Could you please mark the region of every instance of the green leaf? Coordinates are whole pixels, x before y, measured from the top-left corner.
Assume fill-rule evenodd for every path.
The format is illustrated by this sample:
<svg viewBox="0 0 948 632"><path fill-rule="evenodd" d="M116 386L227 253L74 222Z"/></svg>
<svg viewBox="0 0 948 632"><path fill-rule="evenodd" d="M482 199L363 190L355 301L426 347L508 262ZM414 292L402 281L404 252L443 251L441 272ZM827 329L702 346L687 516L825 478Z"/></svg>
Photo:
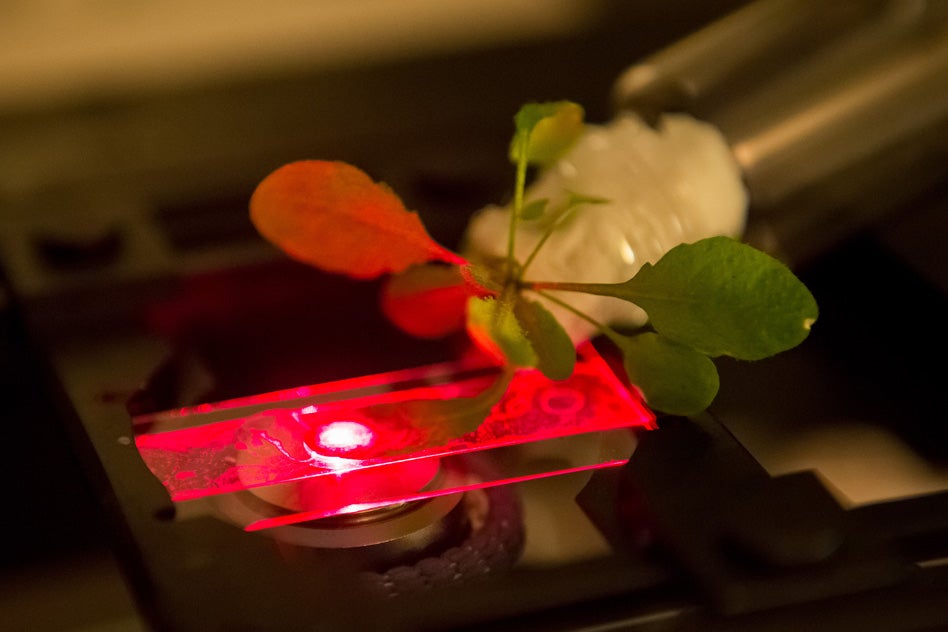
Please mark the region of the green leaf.
<svg viewBox="0 0 948 632"><path fill-rule="evenodd" d="M490 297L483 298L473 297L468 302L468 332L486 349L491 350L504 358L508 364L514 367L536 367L538 360L537 355L513 312L513 307L510 302Z"/></svg>
<svg viewBox="0 0 948 632"><path fill-rule="evenodd" d="M582 112L581 106L569 101L557 101L553 102L535 102L524 104L517 112L514 117L515 127L516 131L530 133L543 119L554 117L567 110L575 111L577 107Z"/></svg>
<svg viewBox="0 0 948 632"><path fill-rule="evenodd" d="M616 341L623 353L625 370L630 381L640 389L648 405L656 410L671 414L684 415L695 414L707 408L716 396L719 386L719 377L713 361L699 352L652 332L647 332L631 337L623 337Z"/></svg>
<svg viewBox="0 0 948 632"><path fill-rule="evenodd" d="M531 201L524 205L520 212L520 218L524 220L532 220L537 219L542 216L544 212L549 200L545 198L535 200Z"/></svg>
<svg viewBox="0 0 948 632"><path fill-rule="evenodd" d="M562 156L580 136L583 130L584 109L578 104L568 101L533 103L524 105L515 116L516 133L510 147L510 160L516 164L524 155L527 163L544 166L552 164Z"/></svg>
<svg viewBox="0 0 948 632"><path fill-rule="evenodd" d="M783 264L764 253L727 237L713 237L693 243L676 246L654 265L645 264L634 278L619 284L536 284L536 287L570 290L617 297L633 303L645 310L655 331L713 357L727 355L740 359L755 360L770 356L795 346L805 339L818 315L816 300L802 282Z"/></svg>
<svg viewBox="0 0 948 632"><path fill-rule="evenodd" d="M572 374L576 358L575 348L569 336L553 315L539 302L526 300L521 295L515 304L514 313L537 357L537 368L547 377L553 380L564 380Z"/></svg>

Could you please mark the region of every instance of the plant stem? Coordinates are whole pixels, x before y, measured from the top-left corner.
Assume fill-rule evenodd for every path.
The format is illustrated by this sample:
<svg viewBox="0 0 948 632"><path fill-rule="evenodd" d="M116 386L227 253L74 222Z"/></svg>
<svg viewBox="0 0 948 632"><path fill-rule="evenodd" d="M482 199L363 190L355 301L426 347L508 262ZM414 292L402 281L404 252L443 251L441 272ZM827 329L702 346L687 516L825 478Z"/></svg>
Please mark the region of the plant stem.
<svg viewBox="0 0 948 632"><path fill-rule="evenodd" d="M555 230L561 226L572 213L583 204L601 204L609 201L604 198L597 198L589 196L580 195L570 192L570 198L564 205L553 214L553 218L543 235L534 248L520 269L520 277L521 281L526 270Z"/></svg>
<svg viewBox="0 0 948 632"><path fill-rule="evenodd" d="M601 323L575 307L552 294L545 291L539 290L534 287L533 289L542 297L562 307L590 323L611 340L618 343L623 336L607 325Z"/></svg>
<svg viewBox="0 0 948 632"><path fill-rule="evenodd" d="M517 137L517 154L516 175L513 206L511 214L508 236L508 247L507 252L508 274L512 273L514 268L515 252L515 238L518 220L522 210L525 189L527 165L527 153L529 142L529 132L518 132Z"/></svg>
<svg viewBox="0 0 948 632"><path fill-rule="evenodd" d="M568 215L572 212L575 207L571 207L562 212L548 227L525 261L520 270L521 277L540 251L542 247Z"/></svg>
<svg viewBox="0 0 948 632"><path fill-rule="evenodd" d="M552 224L544 233L527 258L522 266L520 271L521 275L525 273L526 269L530 266L542 247L551 236L556 226Z"/></svg>

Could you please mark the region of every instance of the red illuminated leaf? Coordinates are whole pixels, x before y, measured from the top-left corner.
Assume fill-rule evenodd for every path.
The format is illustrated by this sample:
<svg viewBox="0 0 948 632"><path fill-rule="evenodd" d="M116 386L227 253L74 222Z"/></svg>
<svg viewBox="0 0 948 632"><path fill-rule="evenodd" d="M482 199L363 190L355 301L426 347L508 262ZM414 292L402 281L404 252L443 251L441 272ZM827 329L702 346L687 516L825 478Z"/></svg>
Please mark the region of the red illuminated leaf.
<svg viewBox="0 0 948 632"><path fill-rule="evenodd" d="M403 271L411 265L437 260L458 264L465 263L462 258L439 245L428 235L417 214L406 209L397 195L384 185L373 182L369 176L357 168L342 162L316 161L300 161L285 165L269 175L259 184L250 201L250 215L255 226L262 235L294 258L328 271L360 278L373 278L387 273Z"/></svg>
<svg viewBox="0 0 948 632"><path fill-rule="evenodd" d="M390 278L383 289L381 299L382 311L394 324L407 333L422 338L439 338L464 328L467 300L470 295L467 284L458 267L434 264L413 267Z"/></svg>

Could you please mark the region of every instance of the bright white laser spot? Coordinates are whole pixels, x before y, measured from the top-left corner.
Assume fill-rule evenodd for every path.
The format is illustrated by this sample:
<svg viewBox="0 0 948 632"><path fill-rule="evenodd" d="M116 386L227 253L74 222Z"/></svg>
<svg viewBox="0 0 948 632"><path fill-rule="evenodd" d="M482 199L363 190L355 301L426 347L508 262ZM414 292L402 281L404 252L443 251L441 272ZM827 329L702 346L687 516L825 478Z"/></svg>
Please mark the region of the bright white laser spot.
<svg viewBox="0 0 948 632"><path fill-rule="evenodd" d="M343 452L370 445L373 439L373 432L363 424L353 421L334 421L323 427L318 434L318 444L324 449L335 452Z"/></svg>

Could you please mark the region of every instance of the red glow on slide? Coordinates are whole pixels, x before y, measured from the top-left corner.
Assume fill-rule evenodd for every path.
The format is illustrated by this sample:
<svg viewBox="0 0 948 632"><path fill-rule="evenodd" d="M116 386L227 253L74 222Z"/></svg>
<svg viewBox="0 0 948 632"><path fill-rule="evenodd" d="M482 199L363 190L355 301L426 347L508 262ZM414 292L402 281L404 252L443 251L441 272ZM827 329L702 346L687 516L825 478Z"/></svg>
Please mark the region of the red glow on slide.
<svg viewBox="0 0 948 632"><path fill-rule="evenodd" d="M251 493L273 508L272 515L245 527L256 529L315 519L367 507L376 507L479 487L574 471L619 465L628 459L634 443L629 427L652 428L655 418L638 397L625 388L591 346L584 346L572 377L553 382L534 370L517 372L507 391L476 431L452 439L441 438L439 425L417 418L418 402L471 397L486 389L496 377L491 371L441 365L298 389L135 418L136 444L143 459L176 502L225 494ZM474 481L462 473L464 457L474 453L492 459L489 474ZM531 443L529 463L514 448ZM537 471L538 462L549 463L549 469ZM552 458L536 458L549 450Z"/></svg>

